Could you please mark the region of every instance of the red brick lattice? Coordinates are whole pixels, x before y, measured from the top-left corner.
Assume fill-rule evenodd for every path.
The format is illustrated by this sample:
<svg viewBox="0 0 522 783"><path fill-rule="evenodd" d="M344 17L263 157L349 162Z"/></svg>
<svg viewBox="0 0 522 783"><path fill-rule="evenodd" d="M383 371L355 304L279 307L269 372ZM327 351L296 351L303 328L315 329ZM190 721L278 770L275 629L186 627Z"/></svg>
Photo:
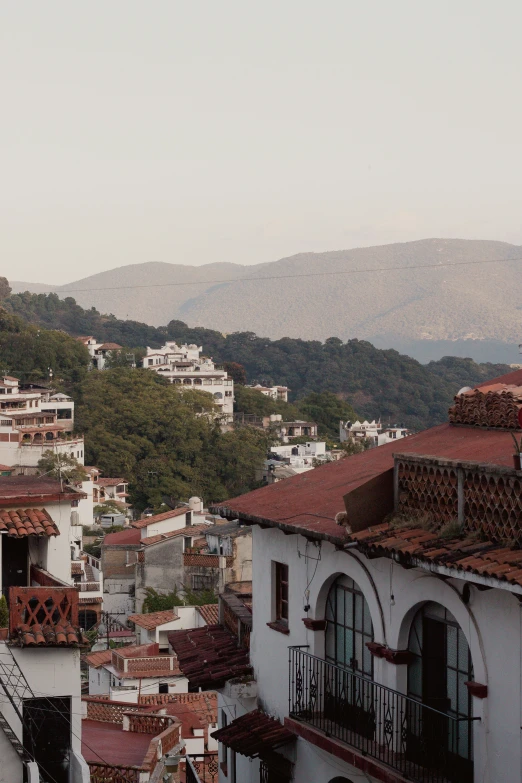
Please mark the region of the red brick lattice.
<svg viewBox="0 0 522 783"><path fill-rule="evenodd" d="M140 779L140 769L136 767L128 767L89 763L90 779L91 783L139 783Z"/></svg>
<svg viewBox="0 0 522 783"><path fill-rule="evenodd" d="M14 634L15 630L20 626L46 625L55 626L59 624L65 626L69 625L78 626L78 594L75 588L41 587L10 587L9 594L9 624L10 634Z"/></svg>
<svg viewBox="0 0 522 783"><path fill-rule="evenodd" d="M207 554L184 553L183 558L184 566L195 566L211 568L219 568L219 555ZM226 556L226 567L230 569L233 565L233 556Z"/></svg>
<svg viewBox="0 0 522 783"><path fill-rule="evenodd" d="M87 718L92 720L111 723L122 724L124 714L135 712L143 712L144 708L142 705L134 705L122 702L103 701L89 697L83 697L82 701L87 702Z"/></svg>
<svg viewBox="0 0 522 783"><path fill-rule="evenodd" d="M479 531L492 541L505 541L513 544L522 545L522 527L520 523L522 516L522 481L514 476L489 474L466 470L464 474L463 486L464 490L464 511L465 527L469 530Z"/></svg>
<svg viewBox="0 0 522 783"><path fill-rule="evenodd" d="M143 658L129 659L127 663L127 672L133 672L161 671L170 672L174 669L171 668L171 657L167 656L158 656L160 657L148 658Z"/></svg>
<svg viewBox="0 0 522 783"><path fill-rule="evenodd" d="M417 514L428 513L432 519L444 523L458 518L458 480L456 468L422 464L400 460L397 465L398 475L398 511L405 514L412 513Z"/></svg>
<svg viewBox="0 0 522 783"><path fill-rule="evenodd" d="M128 716L129 720L129 731L134 733L155 734L159 734L168 729L174 720L174 718L170 716L159 716L147 714L136 714Z"/></svg>

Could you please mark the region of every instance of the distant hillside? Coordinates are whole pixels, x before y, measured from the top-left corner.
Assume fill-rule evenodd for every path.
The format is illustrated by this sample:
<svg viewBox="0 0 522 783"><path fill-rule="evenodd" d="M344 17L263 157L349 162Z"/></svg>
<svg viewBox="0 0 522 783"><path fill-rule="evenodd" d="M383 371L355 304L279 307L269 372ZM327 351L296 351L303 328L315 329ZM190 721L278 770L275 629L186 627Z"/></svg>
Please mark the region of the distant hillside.
<svg viewBox="0 0 522 783"><path fill-rule="evenodd" d="M311 393L332 392L340 399L349 402L360 415L370 418L381 416L385 423L402 423L417 430L446 420L448 408L454 395L464 385L473 385L509 371L505 365L477 364L471 360L451 357L424 365L393 350L379 350L366 341L350 340L345 343L334 337L322 342L286 338L274 341L250 332L235 333L226 336L215 330L189 327L180 320L172 321L166 326L157 328L134 321L117 319L101 315L95 310L84 310L71 299L61 300L55 295L25 293L8 297L3 304L8 311L40 327L60 329L74 335L92 334L102 341L114 342L133 348L146 346L157 347L167 339L198 343L217 362L231 361L241 363L245 368L249 382L259 382L269 385L280 383L291 387L291 400L298 400Z"/></svg>
<svg viewBox="0 0 522 783"><path fill-rule="evenodd" d="M450 353L514 362L518 360L517 344L521 341L522 275L522 247L500 242L447 239L430 239L415 242L321 253L303 253L271 263L246 267L224 263L193 267L160 263L126 266L95 275L57 289L61 297L71 293L80 305L158 326L178 317L191 325L201 324L221 332L250 331L273 338L291 337L322 340L334 335L344 340L354 338L369 340L377 345L405 350L424 360ZM412 270L407 266L477 261L504 259L506 263L470 265ZM399 270L346 274L336 273L399 266ZM37 289L29 284L12 283L14 290ZM213 282L233 278L233 282Z"/></svg>

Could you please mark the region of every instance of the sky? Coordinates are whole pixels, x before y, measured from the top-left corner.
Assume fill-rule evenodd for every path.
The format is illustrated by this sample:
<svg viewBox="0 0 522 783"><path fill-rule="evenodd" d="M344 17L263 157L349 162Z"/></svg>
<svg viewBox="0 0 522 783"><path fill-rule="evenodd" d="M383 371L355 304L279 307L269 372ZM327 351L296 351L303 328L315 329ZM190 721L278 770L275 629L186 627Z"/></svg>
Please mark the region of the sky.
<svg viewBox="0 0 522 783"><path fill-rule="evenodd" d="M11 279L59 284L122 265L152 261L197 265L225 261L243 264L267 262L299 252L332 250L433 237L483 238L521 243L522 143L522 4L516 0L438 0L437 4L410 0L179 0L89 0L88 4L61 0L26 0L0 4L0 273Z"/></svg>

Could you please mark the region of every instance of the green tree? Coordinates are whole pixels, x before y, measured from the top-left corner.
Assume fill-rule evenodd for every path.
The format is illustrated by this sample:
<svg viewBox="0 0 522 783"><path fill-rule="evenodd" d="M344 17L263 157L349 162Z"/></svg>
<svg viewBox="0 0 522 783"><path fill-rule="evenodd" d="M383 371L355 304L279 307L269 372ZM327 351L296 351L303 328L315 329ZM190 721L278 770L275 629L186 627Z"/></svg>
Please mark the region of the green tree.
<svg viewBox="0 0 522 783"><path fill-rule="evenodd" d="M46 450L37 464L40 475L45 475L62 480L70 484L79 484L88 479L88 474L80 463L73 457L65 453L55 453L50 450Z"/></svg>
<svg viewBox="0 0 522 783"><path fill-rule="evenodd" d="M245 368L240 364L236 362L224 362L224 369L227 373L229 377L233 379L234 384L241 385L246 385L247 379Z"/></svg>
<svg viewBox="0 0 522 783"><path fill-rule="evenodd" d="M0 598L0 628L4 628L8 627L9 623L9 612L6 598L3 594Z"/></svg>
<svg viewBox="0 0 522 783"><path fill-rule="evenodd" d="M0 301L3 301L10 296L12 290L6 277L0 277Z"/></svg>

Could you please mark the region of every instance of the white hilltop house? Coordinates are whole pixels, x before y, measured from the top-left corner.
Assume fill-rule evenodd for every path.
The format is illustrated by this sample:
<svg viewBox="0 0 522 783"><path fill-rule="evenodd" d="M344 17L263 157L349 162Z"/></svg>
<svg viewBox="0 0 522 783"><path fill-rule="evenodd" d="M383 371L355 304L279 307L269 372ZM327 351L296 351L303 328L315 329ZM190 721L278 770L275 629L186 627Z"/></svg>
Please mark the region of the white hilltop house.
<svg viewBox="0 0 522 783"><path fill-rule="evenodd" d="M246 388L251 388L274 400L288 402L288 392L291 390L285 386L278 386L266 387L260 384L250 385Z"/></svg>
<svg viewBox="0 0 522 783"><path fill-rule="evenodd" d="M118 344L110 342L104 343L99 343L94 336L84 336L75 338L86 347L91 357L93 367L99 370L105 369L108 358L114 353L118 353L123 350L122 346ZM128 357L131 361L132 366L135 366L133 356L129 354Z"/></svg>
<svg viewBox="0 0 522 783"><path fill-rule="evenodd" d="M40 386L20 385L19 379L9 376L3 376L0 380L0 463L12 467L15 473L30 474L36 472L37 463L48 449L56 454L66 454L76 459L81 465L84 461L84 437L74 435L74 402L64 394L56 394L51 390Z"/></svg>
<svg viewBox="0 0 522 783"><path fill-rule="evenodd" d="M208 392L213 396L213 401L219 408L226 421L231 422L233 417L234 383L222 366L216 365L211 359L202 355L203 348L193 344L178 345L175 341L169 341L160 349L147 348L147 353L143 360L143 366L154 371L174 384L182 385L186 388L193 388Z"/></svg>
<svg viewBox="0 0 522 783"><path fill-rule="evenodd" d="M377 421L373 419L370 423L366 420L362 421L357 420L354 422L341 420L339 423L339 437L341 443L350 440L366 439L370 440L372 446L380 446L393 441L406 437L412 433L406 427L383 427L380 419Z"/></svg>

